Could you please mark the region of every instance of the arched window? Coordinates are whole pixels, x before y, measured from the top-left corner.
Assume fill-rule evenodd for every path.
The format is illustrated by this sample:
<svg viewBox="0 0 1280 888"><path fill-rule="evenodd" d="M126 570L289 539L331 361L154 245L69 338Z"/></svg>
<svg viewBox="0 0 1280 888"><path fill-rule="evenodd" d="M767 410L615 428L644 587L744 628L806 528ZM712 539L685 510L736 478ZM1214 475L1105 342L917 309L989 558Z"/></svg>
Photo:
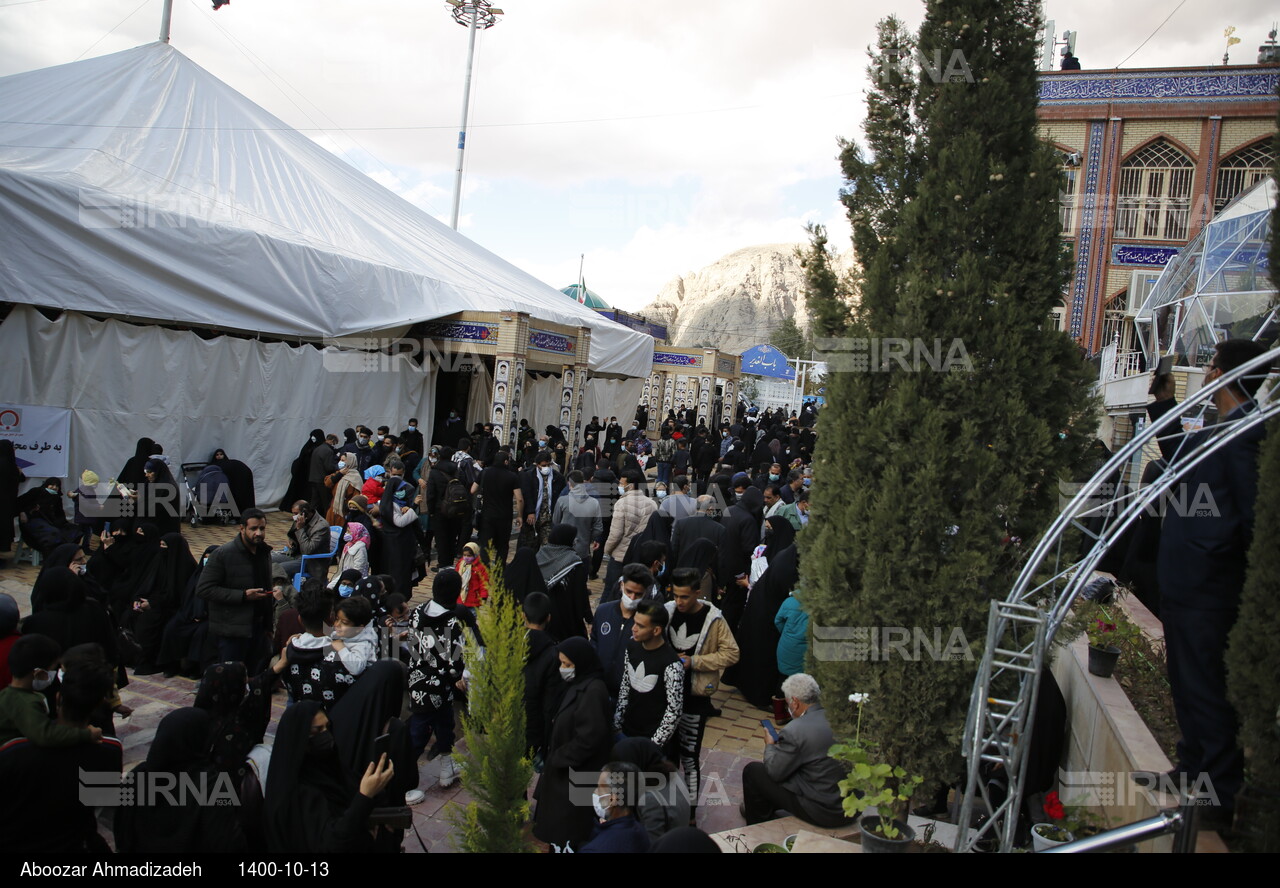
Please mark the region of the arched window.
<svg viewBox="0 0 1280 888"><path fill-rule="evenodd" d="M1274 161L1270 138L1242 149L1222 160L1218 170L1214 202L1214 215L1220 212L1237 196L1270 174Z"/></svg>
<svg viewBox="0 0 1280 888"><path fill-rule="evenodd" d="M1187 234L1194 165L1189 158L1166 140L1159 139L1137 152L1122 164L1116 219L1116 237L1157 240L1186 240Z"/></svg>

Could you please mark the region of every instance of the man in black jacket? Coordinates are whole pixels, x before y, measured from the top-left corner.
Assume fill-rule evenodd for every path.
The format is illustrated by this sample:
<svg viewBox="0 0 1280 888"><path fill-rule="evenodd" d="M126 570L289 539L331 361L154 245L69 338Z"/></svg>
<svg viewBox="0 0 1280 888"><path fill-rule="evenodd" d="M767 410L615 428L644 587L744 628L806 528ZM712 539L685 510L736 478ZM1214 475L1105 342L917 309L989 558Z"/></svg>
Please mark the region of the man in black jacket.
<svg viewBox="0 0 1280 888"><path fill-rule="evenodd" d="M554 639L547 631L551 616L551 599L540 591L528 594L521 605L526 626L529 652L523 671L525 682L524 700L526 715L526 743L535 763L535 768L540 771L544 760L551 722L558 708L566 686L559 673L559 660Z"/></svg>
<svg viewBox="0 0 1280 888"><path fill-rule="evenodd" d="M1259 424L1208 456L1172 488L1175 505L1164 517L1157 565L1171 694L1180 730L1177 771L1189 789L1211 788L1212 807L1200 814L1209 829L1229 825L1236 794L1243 780L1243 754L1237 743L1236 714L1227 696L1225 653L1229 634L1236 621L1252 536L1258 474L1258 456L1265 428ZM1266 373L1265 367L1249 378L1216 392L1213 401L1222 420L1237 420L1256 408L1254 397ZM1261 344L1246 340L1228 340L1218 344L1204 376L1205 386L1266 351ZM1210 426L1172 447L1167 439L1160 445L1174 471L1221 430ZM1153 420L1176 406L1171 397L1150 406ZM1202 786L1202 775L1207 775L1211 787ZM1177 442L1180 430L1174 429L1172 441Z"/></svg>
<svg viewBox="0 0 1280 888"><path fill-rule="evenodd" d="M270 551L265 541L266 514L258 509L248 509L241 514L239 535L210 554L197 587L197 596L209 603L209 634L216 640L219 662L243 662L252 675L261 668L256 642L269 627L272 595Z"/></svg>
<svg viewBox="0 0 1280 888"><path fill-rule="evenodd" d="M326 477L334 473L337 468L336 448L339 442L336 435L330 434L312 451L309 472L309 480L311 487L311 502L322 516L330 506L331 491L325 484Z"/></svg>

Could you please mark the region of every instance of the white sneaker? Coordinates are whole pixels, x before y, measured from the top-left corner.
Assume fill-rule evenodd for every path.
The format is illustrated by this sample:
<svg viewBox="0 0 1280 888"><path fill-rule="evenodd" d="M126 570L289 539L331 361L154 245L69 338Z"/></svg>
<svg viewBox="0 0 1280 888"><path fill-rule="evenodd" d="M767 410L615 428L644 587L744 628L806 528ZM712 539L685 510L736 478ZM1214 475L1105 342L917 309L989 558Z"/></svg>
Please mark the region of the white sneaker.
<svg viewBox="0 0 1280 888"><path fill-rule="evenodd" d="M412 806L421 803L425 798L425 793L421 790L415 789L406 793L405 798L406 805Z"/></svg>
<svg viewBox="0 0 1280 888"><path fill-rule="evenodd" d="M439 787L443 788L447 788L452 786L457 781L460 771L459 767L452 755L440 755Z"/></svg>

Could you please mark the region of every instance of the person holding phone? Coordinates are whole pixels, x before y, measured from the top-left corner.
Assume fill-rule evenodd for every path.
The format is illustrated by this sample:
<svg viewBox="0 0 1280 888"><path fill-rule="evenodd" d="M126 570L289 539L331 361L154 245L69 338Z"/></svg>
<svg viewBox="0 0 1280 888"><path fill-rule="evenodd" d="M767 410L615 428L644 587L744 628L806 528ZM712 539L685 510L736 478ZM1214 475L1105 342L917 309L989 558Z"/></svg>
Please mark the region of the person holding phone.
<svg viewBox="0 0 1280 888"><path fill-rule="evenodd" d="M799 672L781 683L791 721L779 731L767 720L763 721L765 749L763 762L751 762L744 767L742 777L744 801L738 809L749 825L775 818L774 812L780 809L820 827L831 828L843 825L847 820L843 812L839 781L845 777L845 769L827 754L836 740L820 702L819 687L811 675Z"/></svg>
<svg viewBox="0 0 1280 888"><path fill-rule="evenodd" d="M368 824L376 799L391 783L396 771L386 753L368 764L359 780L353 782L339 761L338 745L325 711L315 701L302 701L286 709L279 721L266 784L271 788L264 805L268 850L274 853L304 853L367 852L375 850L374 835Z"/></svg>
<svg viewBox="0 0 1280 888"><path fill-rule="evenodd" d="M198 598L209 602L209 634L216 640L219 662L242 662L256 675L263 663L249 662L255 650L254 640L270 626L272 605L270 550L265 541L266 514L258 509L247 509L241 514L240 531L236 537L213 552L205 565L196 592Z"/></svg>

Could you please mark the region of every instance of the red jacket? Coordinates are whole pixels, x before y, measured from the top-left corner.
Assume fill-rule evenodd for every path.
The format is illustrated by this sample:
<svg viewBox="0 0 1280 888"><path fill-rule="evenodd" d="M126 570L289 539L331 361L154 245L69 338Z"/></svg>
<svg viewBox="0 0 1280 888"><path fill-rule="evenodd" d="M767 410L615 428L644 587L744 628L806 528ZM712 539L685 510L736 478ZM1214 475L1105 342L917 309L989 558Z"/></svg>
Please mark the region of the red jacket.
<svg viewBox="0 0 1280 888"><path fill-rule="evenodd" d="M488 597L489 576L487 568L478 560L471 565L470 579L461 597L461 603L468 608L478 608L484 599ZM455 563L454 568L461 573L465 565L460 556Z"/></svg>

